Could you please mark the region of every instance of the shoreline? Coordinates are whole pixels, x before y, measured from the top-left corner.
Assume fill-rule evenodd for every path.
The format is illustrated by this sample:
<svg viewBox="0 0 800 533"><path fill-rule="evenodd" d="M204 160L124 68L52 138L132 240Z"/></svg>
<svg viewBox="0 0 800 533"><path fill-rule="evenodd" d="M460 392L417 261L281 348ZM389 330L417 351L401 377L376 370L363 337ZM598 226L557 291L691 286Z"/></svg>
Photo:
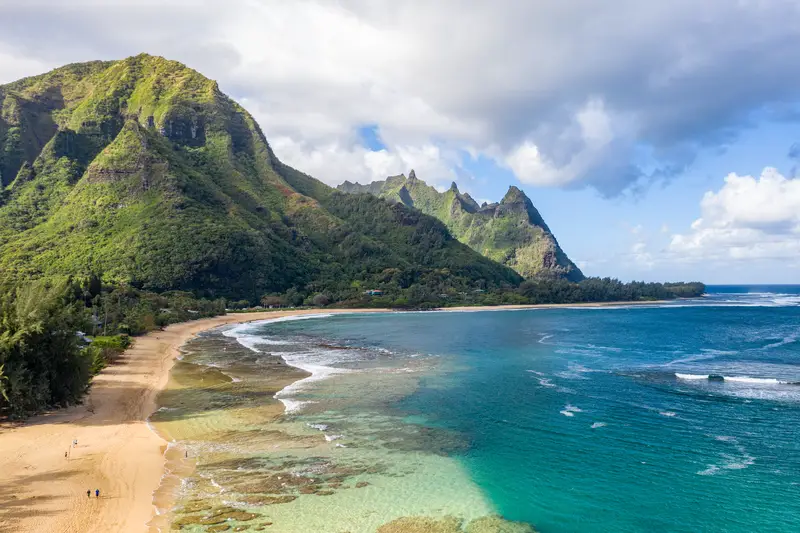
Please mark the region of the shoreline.
<svg viewBox="0 0 800 533"><path fill-rule="evenodd" d="M566 303L540 304L515 304L491 306L462 306L444 307L433 309L436 311L493 311L514 310L537 309L581 308L597 308L616 307L635 306L658 305L679 301L680 299L672 300L630 301L594 302Z"/></svg>
<svg viewBox="0 0 800 533"><path fill-rule="evenodd" d="M180 323L134 338L134 344L93 379L91 390L82 404L34 417L20 424L4 424L0 429L0 533L37 533L43 531L70 533L157 532L149 524L157 514L153 499L165 473L168 442L148 426L148 419L157 409L156 396L165 387L181 346L202 331L229 324L250 322L295 315L319 314L319 309L230 314ZM324 310L330 314L386 311L386 310ZM100 489L100 499L94 496L94 489ZM92 491L92 496L87 499L86 490ZM79 445L70 447L75 438Z"/></svg>
<svg viewBox="0 0 800 533"><path fill-rule="evenodd" d="M171 507L168 490L160 490L166 476L169 444L149 423L149 418L157 409L157 395L166 385L181 346L201 332L225 325L304 315L403 312L389 309L289 309L224 315L175 324L134 339L134 345L93 379L91 390L82 404L32 418L21 424L0 426L0 486L7 487L9 503L0 507L0 533L9 532L32 533L40 531L81 532L145 531L158 533L156 498L164 506ZM471 306L440 308L435 311L490 311L576 307L617 307L621 305L660 304L664 301L617 302L491 306L479 307ZM101 498L86 498L86 490L101 490ZM69 447L73 439L79 440L76 448Z"/></svg>

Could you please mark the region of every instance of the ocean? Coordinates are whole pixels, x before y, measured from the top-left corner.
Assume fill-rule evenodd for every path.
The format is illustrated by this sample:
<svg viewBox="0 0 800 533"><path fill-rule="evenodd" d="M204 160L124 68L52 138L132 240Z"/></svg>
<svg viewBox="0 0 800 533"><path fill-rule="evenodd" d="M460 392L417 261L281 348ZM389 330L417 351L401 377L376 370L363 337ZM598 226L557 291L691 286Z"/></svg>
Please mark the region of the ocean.
<svg viewBox="0 0 800 533"><path fill-rule="evenodd" d="M192 470L176 488L178 504L171 520L189 532L224 526L281 532L391 532L396 531L539 532L794 532L800 527L800 286L716 286L703 298L661 304L612 307L336 315L282 319L207 332L188 344L152 423L184 452L180 461L191 461Z"/></svg>

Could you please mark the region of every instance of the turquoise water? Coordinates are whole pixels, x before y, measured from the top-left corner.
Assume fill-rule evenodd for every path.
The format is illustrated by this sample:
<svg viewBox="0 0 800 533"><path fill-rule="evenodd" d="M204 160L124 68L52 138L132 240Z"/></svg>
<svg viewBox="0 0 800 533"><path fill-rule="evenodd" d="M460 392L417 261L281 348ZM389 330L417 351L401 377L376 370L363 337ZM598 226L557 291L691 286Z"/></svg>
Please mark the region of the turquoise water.
<svg viewBox="0 0 800 533"><path fill-rule="evenodd" d="M708 297L695 301L649 307L334 316L249 327L247 342L276 343L289 337L296 345L338 346L352 349L301 351L284 356L290 364L303 366L315 376L277 395L291 408L286 419L308 424L334 418L342 447L350 446L378 412L404 435L410 426L453 437L458 443L428 452L458 463L466 480L479 490L486 507L508 519L530 523L542 532L739 531L787 532L800 530L800 400L800 372L800 290L796 287L712 287ZM415 453L424 453L426 445L441 446L442 438L415 441ZM378 385L396 375L406 385ZM451 503L458 508L459 492L449 486ZM336 383L347 383L345 398L337 392ZM408 377L400 371L411 364Z"/></svg>

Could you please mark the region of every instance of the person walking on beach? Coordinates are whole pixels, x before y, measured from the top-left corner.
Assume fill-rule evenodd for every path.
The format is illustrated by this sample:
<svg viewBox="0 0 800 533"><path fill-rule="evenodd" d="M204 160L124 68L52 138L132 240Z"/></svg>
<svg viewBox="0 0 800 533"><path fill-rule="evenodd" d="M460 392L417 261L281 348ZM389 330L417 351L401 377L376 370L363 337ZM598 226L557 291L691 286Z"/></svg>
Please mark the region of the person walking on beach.
<svg viewBox="0 0 800 533"><path fill-rule="evenodd" d="M96 498L99 498L100 491L98 490L100 489L96 489L95 494L96 494Z"/></svg>
<svg viewBox="0 0 800 533"><path fill-rule="evenodd" d="M87 497L90 498L91 496L91 490L89 490L91 489L87 490Z"/></svg>

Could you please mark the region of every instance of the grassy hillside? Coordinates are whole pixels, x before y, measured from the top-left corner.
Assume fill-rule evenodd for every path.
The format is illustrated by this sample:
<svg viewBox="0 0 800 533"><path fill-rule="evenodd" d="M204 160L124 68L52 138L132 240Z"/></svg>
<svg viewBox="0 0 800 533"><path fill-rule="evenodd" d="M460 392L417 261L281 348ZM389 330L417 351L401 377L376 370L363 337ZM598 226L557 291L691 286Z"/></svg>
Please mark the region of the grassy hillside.
<svg viewBox="0 0 800 533"><path fill-rule="evenodd" d="M338 189L347 193L367 193L415 208L442 221L455 237L486 257L510 267L526 278L549 279L563 278L572 281L580 281L584 276L578 268L561 249L557 241L532 203L522 191L512 186L500 203L479 205L466 193L460 193L455 183L446 191L442 193L418 179L412 169L408 179L403 175L390 177L385 180L363 185L344 182Z"/></svg>
<svg viewBox="0 0 800 533"><path fill-rule="evenodd" d="M253 117L219 90L218 84L181 64L144 54L121 61L75 64L0 87L0 277L14 279L101 274L105 280L150 290L190 290L206 296L223 296L256 300L265 293L287 291L351 291L397 278L398 291L440 276L453 288L518 285L521 280L513 271L484 259L454 240L444 226L433 219L375 198L345 197L316 180L278 162Z"/></svg>

